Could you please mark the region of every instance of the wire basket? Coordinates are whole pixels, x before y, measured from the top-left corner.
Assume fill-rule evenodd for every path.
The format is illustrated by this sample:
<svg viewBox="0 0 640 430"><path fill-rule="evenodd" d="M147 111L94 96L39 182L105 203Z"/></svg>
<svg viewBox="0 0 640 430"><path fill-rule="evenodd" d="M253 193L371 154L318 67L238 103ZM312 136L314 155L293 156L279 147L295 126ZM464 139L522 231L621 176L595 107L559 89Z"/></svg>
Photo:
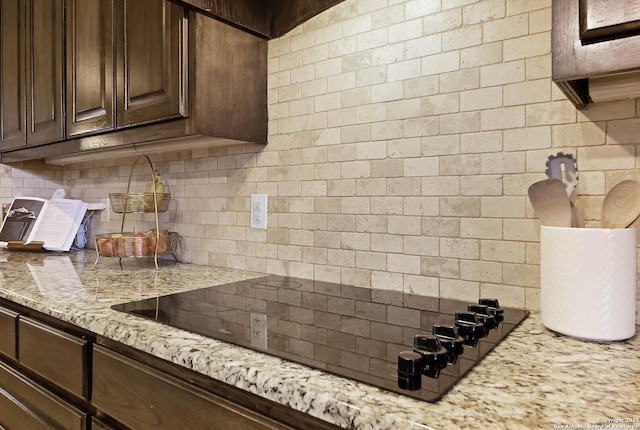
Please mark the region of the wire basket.
<svg viewBox="0 0 640 430"><path fill-rule="evenodd" d="M109 196L111 207L115 213L151 213L155 212L154 197L154 193L110 193ZM170 193L161 193L156 195L158 212L165 212L168 208L171 197Z"/></svg>
<svg viewBox="0 0 640 430"><path fill-rule="evenodd" d="M176 232L159 231L157 235L155 229L145 233L140 233L136 234L132 232L118 233L108 233L95 236L96 248L99 255L103 257L118 257L122 258L131 257L147 257L156 255L161 255L174 254L177 248L179 237Z"/></svg>

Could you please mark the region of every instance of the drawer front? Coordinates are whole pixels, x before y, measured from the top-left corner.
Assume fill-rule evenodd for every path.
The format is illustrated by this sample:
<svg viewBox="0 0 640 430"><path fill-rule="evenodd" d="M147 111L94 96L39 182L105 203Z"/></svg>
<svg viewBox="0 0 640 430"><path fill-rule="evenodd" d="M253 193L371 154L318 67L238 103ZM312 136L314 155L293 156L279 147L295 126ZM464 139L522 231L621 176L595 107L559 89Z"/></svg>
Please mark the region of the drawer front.
<svg viewBox="0 0 640 430"><path fill-rule="evenodd" d="M0 428L12 430L48 430L49 428L44 420L43 420L31 412L25 409L21 403L4 390L0 389L0 410L2 411L2 415L0 415Z"/></svg>
<svg viewBox="0 0 640 430"><path fill-rule="evenodd" d="M6 308L0 307L0 354L16 359L16 332L18 316L18 313Z"/></svg>
<svg viewBox="0 0 640 430"><path fill-rule="evenodd" d="M128 427L143 430L149 429L160 430L216 428L229 430L274 429L285 429L289 428L260 415L190 385L176 378L99 346L95 346L93 357L93 386L92 403L102 412Z"/></svg>
<svg viewBox="0 0 640 430"><path fill-rule="evenodd" d="M7 365L0 361L0 402L0 425L12 430L19 429L31 430L36 429L51 429L51 423L55 423L56 427L68 430L87 430L87 414L67 403Z"/></svg>
<svg viewBox="0 0 640 430"><path fill-rule="evenodd" d="M53 328L43 323L27 317L20 317L18 327L18 359L21 364L55 384L73 394L86 400L89 400L89 386L88 375L90 342L86 340Z"/></svg>

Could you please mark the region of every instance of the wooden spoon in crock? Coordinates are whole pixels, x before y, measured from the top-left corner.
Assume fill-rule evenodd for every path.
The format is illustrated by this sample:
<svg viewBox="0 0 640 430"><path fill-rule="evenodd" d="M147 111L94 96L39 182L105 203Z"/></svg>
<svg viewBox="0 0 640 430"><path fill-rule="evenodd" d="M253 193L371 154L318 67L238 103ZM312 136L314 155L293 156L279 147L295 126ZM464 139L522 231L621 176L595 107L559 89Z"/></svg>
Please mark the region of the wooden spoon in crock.
<svg viewBox="0 0 640 430"><path fill-rule="evenodd" d="M565 190L565 186L561 180L553 178L549 178L535 183L530 186L528 190L528 195L537 217L541 220L542 225L560 227L572 227L572 210L570 201Z"/></svg>
<svg viewBox="0 0 640 430"><path fill-rule="evenodd" d="M637 219L640 214L640 182L633 180L625 180L615 185L606 195L602 207L602 228L624 228L628 227Z"/></svg>

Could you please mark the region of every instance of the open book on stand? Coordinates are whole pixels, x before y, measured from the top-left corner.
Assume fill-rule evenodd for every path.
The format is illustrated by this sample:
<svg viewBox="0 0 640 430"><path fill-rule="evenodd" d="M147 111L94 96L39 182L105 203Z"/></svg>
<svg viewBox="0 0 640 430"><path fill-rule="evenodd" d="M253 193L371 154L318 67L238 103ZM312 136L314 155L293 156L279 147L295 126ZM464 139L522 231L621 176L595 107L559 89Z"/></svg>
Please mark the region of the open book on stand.
<svg viewBox="0 0 640 430"><path fill-rule="evenodd" d="M0 228L0 247L7 248L16 243L26 245L40 243L45 250L56 251L69 251L87 210L87 204L79 200L69 199L46 199L34 197L15 197Z"/></svg>

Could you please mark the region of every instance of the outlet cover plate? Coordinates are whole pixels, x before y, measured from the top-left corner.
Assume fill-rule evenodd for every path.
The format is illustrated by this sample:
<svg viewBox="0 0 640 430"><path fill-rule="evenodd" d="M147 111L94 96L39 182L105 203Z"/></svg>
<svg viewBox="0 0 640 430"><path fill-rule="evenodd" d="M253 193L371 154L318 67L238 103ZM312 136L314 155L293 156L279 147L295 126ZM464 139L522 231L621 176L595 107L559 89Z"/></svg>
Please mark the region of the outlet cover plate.
<svg viewBox="0 0 640 430"><path fill-rule="evenodd" d="M250 227L256 229L260 229L267 230L267 194L251 194L250 211L250 215L251 219L250 223Z"/></svg>

